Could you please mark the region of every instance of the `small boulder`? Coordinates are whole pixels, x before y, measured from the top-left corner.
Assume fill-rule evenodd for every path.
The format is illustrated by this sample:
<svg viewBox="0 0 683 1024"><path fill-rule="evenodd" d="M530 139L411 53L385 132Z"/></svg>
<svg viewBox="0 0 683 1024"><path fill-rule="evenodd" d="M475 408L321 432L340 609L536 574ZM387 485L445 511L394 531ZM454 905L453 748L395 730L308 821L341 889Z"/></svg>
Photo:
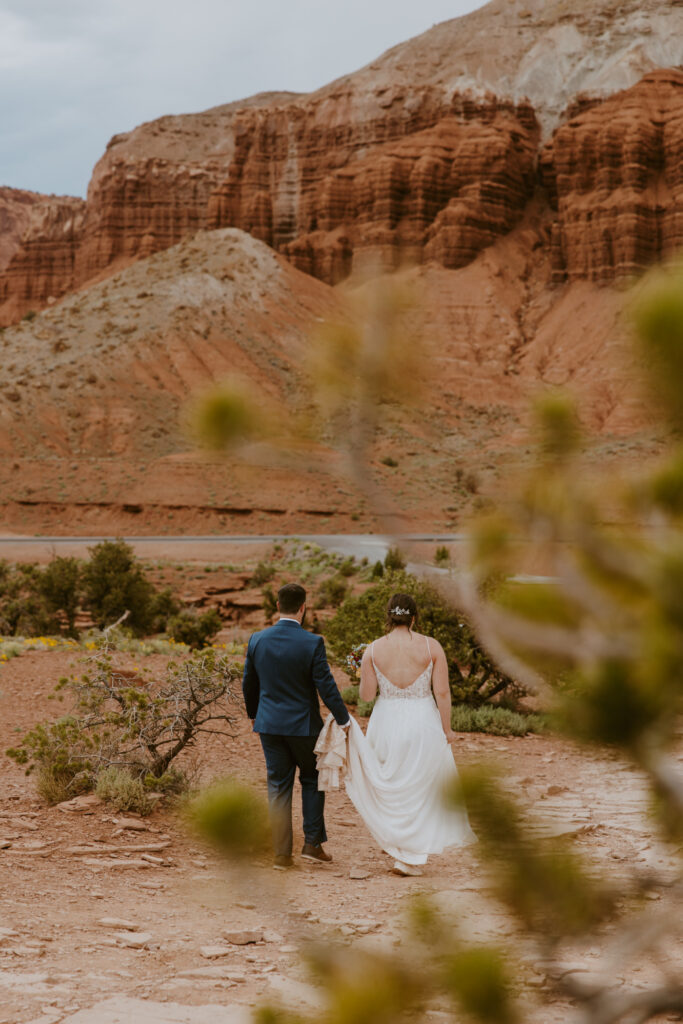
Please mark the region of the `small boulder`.
<svg viewBox="0 0 683 1024"><path fill-rule="evenodd" d="M146 947L152 938L151 933L137 932L118 932L114 935L118 943L129 948L138 949Z"/></svg>
<svg viewBox="0 0 683 1024"><path fill-rule="evenodd" d="M258 942L263 939L263 929L246 930L226 930L222 933L224 938L233 945L245 945Z"/></svg>
<svg viewBox="0 0 683 1024"><path fill-rule="evenodd" d="M94 794L84 794L62 802L57 805L59 810L64 812L85 813L92 813L97 809L102 806L102 801Z"/></svg>

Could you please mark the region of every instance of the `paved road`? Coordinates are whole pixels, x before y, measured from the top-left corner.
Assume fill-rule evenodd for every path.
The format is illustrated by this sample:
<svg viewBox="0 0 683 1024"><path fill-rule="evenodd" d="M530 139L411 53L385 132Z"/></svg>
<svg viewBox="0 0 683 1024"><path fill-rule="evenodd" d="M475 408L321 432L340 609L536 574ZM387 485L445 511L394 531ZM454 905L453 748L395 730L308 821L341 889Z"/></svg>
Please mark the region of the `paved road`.
<svg viewBox="0 0 683 1024"><path fill-rule="evenodd" d="M289 539L315 544L328 551L360 559L367 558L370 563L384 559L389 548L399 541L409 549L413 545L458 545L465 541L467 535L460 533L403 534L398 538L369 534L256 535L129 537L122 538L132 545L140 557L177 559L181 561L199 560L208 563L222 563L231 560L225 545L242 548L241 554L248 554L250 548L259 548ZM48 537L0 536L0 556L16 560L48 560L56 552L81 557L86 557L88 547L113 537ZM408 561L407 568L417 575L446 576L450 570L433 566L430 555L424 549L417 554L430 560ZM513 578L519 582L537 583L558 582L552 577L521 574Z"/></svg>
<svg viewBox="0 0 683 1024"><path fill-rule="evenodd" d="M384 558L388 549L396 540L386 536L367 534L330 535L326 534L298 535L268 535L159 536L155 537L135 536L123 537L125 541L137 548L144 547L148 553L157 548L159 556L181 545L186 549L198 545L197 555L201 557L202 545L218 548L222 545L250 545L269 544L294 539L315 544L327 550L360 558L366 557L371 562ZM43 552L64 548L85 550L86 548L111 537L54 537L50 536L16 537L0 537L0 555L10 555L15 550L31 547ZM447 544L460 543L465 539L465 534L425 534L403 534L400 540L406 544L421 543Z"/></svg>

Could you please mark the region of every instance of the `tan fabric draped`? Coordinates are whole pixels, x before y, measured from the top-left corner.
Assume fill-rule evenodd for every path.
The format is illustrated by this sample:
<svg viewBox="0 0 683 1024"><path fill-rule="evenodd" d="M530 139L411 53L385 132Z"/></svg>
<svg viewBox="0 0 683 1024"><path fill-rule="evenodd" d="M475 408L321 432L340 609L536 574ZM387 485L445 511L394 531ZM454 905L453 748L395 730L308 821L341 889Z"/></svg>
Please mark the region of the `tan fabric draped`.
<svg viewBox="0 0 683 1024"><path fill-rule="evenodd" d="M319 776L318 781L318 790L323 791L338 790L347 770L347 737L348 731L339 726L330 713L325 721L314 748L316 756Z"/></svg>

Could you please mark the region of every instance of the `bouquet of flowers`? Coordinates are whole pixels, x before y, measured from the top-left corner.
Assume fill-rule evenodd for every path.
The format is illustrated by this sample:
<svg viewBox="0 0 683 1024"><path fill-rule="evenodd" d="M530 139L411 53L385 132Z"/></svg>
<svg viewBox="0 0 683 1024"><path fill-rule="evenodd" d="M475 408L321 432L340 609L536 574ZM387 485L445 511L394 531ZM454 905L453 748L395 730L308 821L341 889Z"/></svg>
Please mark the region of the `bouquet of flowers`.
<svg viewBox="0 0 683 1024"><path fill-rule="evenodd" d="M353 647L351 651L346 658L346 662L349 672L352 676L357 678L359 674L363 653L369 644L363 643Z"/></svg>

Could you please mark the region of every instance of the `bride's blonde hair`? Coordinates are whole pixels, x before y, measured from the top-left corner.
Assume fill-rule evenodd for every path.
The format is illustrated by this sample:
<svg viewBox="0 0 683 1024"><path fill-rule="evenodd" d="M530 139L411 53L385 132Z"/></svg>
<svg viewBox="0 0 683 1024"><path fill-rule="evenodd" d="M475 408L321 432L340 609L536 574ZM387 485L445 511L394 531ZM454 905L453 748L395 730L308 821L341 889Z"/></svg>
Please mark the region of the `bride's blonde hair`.
<svg viewBox="0 0 683 1024"><path fill-rule="evenodd" d="M386 609L386 632L390 632L395 626L410 626L412 620L415 625L418 617L418 612L416 603L413 597L403 593L393 594L388 603Z"/></svg>

